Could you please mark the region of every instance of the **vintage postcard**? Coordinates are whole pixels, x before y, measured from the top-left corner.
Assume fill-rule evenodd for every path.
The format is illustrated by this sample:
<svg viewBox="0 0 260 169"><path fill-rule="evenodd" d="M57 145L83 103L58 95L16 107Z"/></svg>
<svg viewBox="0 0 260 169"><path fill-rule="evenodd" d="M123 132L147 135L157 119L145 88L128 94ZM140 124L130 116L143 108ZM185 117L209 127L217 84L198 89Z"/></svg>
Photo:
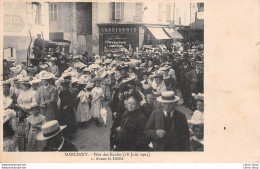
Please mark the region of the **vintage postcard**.
<svg viewBox="0 0 260 169"><path fill-rule="evenodd" d="M259 95L259 1L223 1L90 1L29 1L1 0L1 49L2 53L1 72L1 113L0 158L0 163L112 163L139 162L144 163L159 162L172 163L217 162L260 163Z"/></svg>

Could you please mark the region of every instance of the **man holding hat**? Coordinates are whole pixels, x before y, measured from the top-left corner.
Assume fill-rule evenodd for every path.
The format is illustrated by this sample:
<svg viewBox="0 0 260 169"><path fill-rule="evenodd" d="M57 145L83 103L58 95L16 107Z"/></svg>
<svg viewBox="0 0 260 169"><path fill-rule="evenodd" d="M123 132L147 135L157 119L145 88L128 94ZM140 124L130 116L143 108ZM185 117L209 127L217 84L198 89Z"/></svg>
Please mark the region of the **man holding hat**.
<svg viewBox="0 0 260 169"><path fill-rule="evenodd" d="M161 103L162 108L155 111L151 114L149 119L146 125L145 133L148 140L152 142L154 151L189 151L190 149L189 130L186 118L187 117L175 108L176 104L180 98L173 93L175 92L169 91L162 92L160 97L157 98L157 101Z"/></svg>
<svg viewBox="0 0 260 169"><path fill-rule="evenodd" d="M36 136L37 140L42 141L46 141L46 145L43 150L44 151L78 151L77 147L72 143L64 138L62 134L62 131L68 126L60 126L57 120L53 120L48 122L47 122L41 126L41 132L39 132Z"/></svg>

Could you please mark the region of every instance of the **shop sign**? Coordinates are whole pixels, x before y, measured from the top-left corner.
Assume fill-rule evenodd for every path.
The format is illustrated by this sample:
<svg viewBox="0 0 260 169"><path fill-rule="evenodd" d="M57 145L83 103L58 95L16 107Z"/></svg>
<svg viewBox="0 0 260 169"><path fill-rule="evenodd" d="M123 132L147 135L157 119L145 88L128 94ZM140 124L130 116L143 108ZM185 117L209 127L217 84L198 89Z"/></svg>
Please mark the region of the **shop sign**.
<svg viewBox="0 0 260 169"><path fill-rule="evenodd" d="M3 22L3 28L4 32L21 32L23 29L25 25L25 24L21 16L17 15L4 15Z"/></svg>
<svg viewBox="0 0 260 169"><path fill-rule="evenodd" d="M101 27L100 29L100 33L138 33L138 28L136 27Z"/></svg>

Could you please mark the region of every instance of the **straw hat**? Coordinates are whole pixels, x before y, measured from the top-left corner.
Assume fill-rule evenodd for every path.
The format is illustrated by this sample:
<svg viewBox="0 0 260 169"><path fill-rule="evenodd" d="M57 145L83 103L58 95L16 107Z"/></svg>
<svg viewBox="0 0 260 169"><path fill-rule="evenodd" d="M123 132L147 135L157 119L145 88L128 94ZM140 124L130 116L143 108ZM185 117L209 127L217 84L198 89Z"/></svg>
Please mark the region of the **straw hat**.
<svg viewBox="0 0 260 169"><path fill-rule="evenodd" d="M60 126L57 120L52 120L47 122L41 126L41 131L36 135L36 139L40 141L47 140L55 136L67 127L67 125L63 126Z"/></svg>
<svg viewBox="0 0 260 169"><path fill-rule="evenodd" d="M3 85L11 85L11 80L9 79L4 81L3 80Z"/></svg>
<svg viewBox="0 0 260 169"><path fill-rule="evenodd" d="M124 79L123 79L121 83L126 83L131 81L135 79L137 77L133 76L130 76L128 77Z"/></svg>
<svg viewBox="0 0 260 169"><path fill-rule="evenodd" d="M105 59L104 64L107 64L111 62L113 60L109 59Z"/></svg>
<svg viewBox="0 0 260 169"><path fill-rule="evenodd" d="M79 55L75 55L74 57L73 55L73 60L78 59L80 59L80 56Z"/></svg>
<svg viewBox="0 0 260 169"><path fill-rule="evenodd" d="M94 87L94 83L92 83L88 82L86 86L86 88L93 88Z"/></svg>
<svg viewBox="0 0 260 169"><path fill-rule="evenodd" d="M175 96L173 91L166 91L162 92L160 97L157 98L157 101L161 103L172 103L177 102L180 98L177 96Z"/></svg>
<svg viewBox="0 0 260 169"><path fill-rule="evenodd" d="M7 121L13 117L17 116L16 115L16 112L14 110L10 109L6 109L5 111L4 109L3 116L3 123L7 122Z"/></svg>
<svg viewBox="0 0 260 169"><path fill-rule="evenodd" d="M11 71L17 74L18 72L19 74L22 70L22 65L18 65L9 69L11 70Z"/></svg>
<svg viewBox="0 0 260 169"><path fill-rule="evenodd" d="M95 64L98 64L102 63L102 60L99 59L95 61Z"/></svg>
<svg viewBox="0 0 260 169"><path fill-rule="evenodd" d="M202 93L197 93L199 94L192 93L192 95L196 100L200 100L204 101L204 94Z"/></svg>
<svg viewBox="0 0 260 169"><path fill-rule="evenodd" d="M52 61L56 61L58 59L55 57L51 57L50 60Z"/></svg>
<svg viewBox="0 0 260 169"><path fill-rule="evenodd" d="M101 77L96 77L90 80L91 83L95 83L97 81L101 81L99 82L103 81L103 78Z"/></svg>
<svg viewBox="0 0 260 169"><path fill-rule="evenodd" d="M77 83L80 84L86 85L87 84L89 80L87 76L86 75L82 75L79 79Z"/></svg>
<svg viewBox="0 0 260 169"><path fill-rule="evenodd" d="M30 84L30 78L28 77L24 77L20 79L17 81L20 83L26 84Z"/></svg>
<svg viewBox="0 0 260 169"><path fill-rule="evenodd" d="M40 83L41 81L41 79L35 78L33 78L30 82L31 86L33 84Z"/></svg>
<svg viewBox="0 0 260 169"><path fill-rule="evenodd" d="M55 75L53 73L47 72L43 72L40 77L41 80L45 80L55 78Z"/></svg>
<svg viewBox="0 0 260 169"><path fill-rule="evenodd" d="M76 83L79 81L78 79L73 77L71 80L71 84Z"/></svg>
<svg viewBox="0 0 260 169"><path fill-rule="evenodd" d="M43 64L39 66L40 68L44 69L50 66L47 65L49 64Z"/></svg>

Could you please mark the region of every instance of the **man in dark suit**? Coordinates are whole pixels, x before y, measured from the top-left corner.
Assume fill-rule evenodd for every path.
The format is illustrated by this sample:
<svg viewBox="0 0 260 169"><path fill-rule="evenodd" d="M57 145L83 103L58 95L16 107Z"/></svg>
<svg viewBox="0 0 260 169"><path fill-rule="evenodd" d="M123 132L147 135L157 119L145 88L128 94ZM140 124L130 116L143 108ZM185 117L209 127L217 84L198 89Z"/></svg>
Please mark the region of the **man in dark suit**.
<svg viewBox="0 0 260 169"><path fill-rule="evenodd" d="M184 103L185 106L188 106L189 104L189 100L188 100L189 98L190 90L187 80L185 76L186 73L191 71L191 68L186 59L185 58L182 62L182 64L180 70L180 87Z"/></svg>
<svg viewBox="0 0 260 169"><path fill-rule="evenodd" d="M35 39L33 49L35 59L36 58L41 58L42 54L43 54L44 44L42 37L41 39L41 34L37 34L37 39Z"/></svg>
<svg viewBox="0 0 260 169"><path fill-rule="evenodd" d="M72 143L70 141L63 137L62 132L67 126L60 126L57 120L53 120L47 122L41 126L41 131L36 135L36 139L39 141L46 141L46 144L44 148L43 147L43 151L78 151L77 147Z"/></svg>
<svg viewBox="0 0 260 169"><path fill-rule="evenodd" d="M190 88L189 87L190 91L189 96L188 96L190 101L192 100L191 95L193 94L191 93L196 93L196 94L200 92L203 93L203 80L204 82L203 77L204 77L203 72L203 62L197 61L195 67L196 68L186 73L185 76L187 80L188 84ZM189 106L193 106L192 104L194 103L190 103L191 105Z"/></svg>
<svg viewBox="0 0 260 169"><path fill-rule="evenodd" d="M146 125L145 134L148 142L152 142L154 152L155 151L189 151L190 149L189 130L186 118L184 114L175 109L176 102L179 100L179 97L174 95L175 92L169 91L162 92L160 97L157 98L157 101L161 103L162 108L155 111L151 114L149 119Z"/></svg>

